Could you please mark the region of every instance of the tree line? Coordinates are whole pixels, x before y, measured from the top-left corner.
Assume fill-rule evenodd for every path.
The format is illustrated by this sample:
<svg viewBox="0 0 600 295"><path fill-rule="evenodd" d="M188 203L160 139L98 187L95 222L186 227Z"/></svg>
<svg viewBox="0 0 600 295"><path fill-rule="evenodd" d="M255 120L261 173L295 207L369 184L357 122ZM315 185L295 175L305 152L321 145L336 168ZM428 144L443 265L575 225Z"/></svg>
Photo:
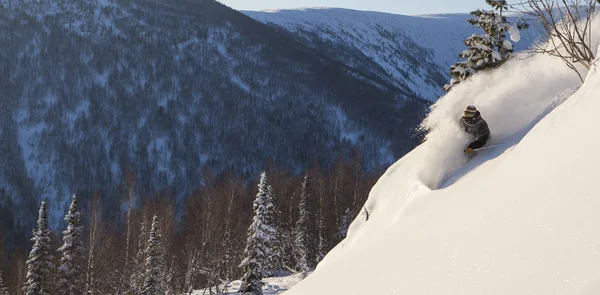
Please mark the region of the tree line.
<svg viewBox="0 0 600 295"><path fill-rule="evenodd" d="M330 167L321 167L316 161L303 174L273 166L262 173L260 179L244 177L232 170L217 175L206 171L200 185L190 195L180 199L171 192L163 191L140 197L133 173L128 172L122 185L119 206L105 204L103 200L115 200L96 193L74 196L64 219L64 229L61 233L50 228L48 220L49 200L40 205L37 227L32 232L32 245L20 245L8 254L1 248L3 254L0 263L0 295L15 294L175 294L188 293L195 289L210 287L217 291L222 283L242 279L241 293L260 294L261 280L266 277L308 272L318 264L325 254L343 239L353 218L360 212L378 173L366 173L357 156L349 160L339 159Z"/></svg>

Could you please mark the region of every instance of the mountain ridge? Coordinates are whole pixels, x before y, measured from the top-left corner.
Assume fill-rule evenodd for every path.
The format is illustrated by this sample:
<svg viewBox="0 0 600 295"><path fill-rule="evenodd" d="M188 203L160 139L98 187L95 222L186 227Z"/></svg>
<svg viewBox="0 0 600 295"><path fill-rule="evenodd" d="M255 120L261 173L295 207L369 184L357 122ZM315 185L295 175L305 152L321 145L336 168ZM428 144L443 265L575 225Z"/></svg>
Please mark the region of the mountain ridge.
<svg viewBox="0 0 600 295"><path fill-rule="evenodd" d="M333 58L351 66L380 75L384 80L430 101L435 101L444 94L442 88L449 80L449 67L458 61L458 54L466 48L462 41L479 30L466 23L472 16L468 14L434 14L414 16L402 15L384 12L365 11L337 8L303 8L262 11L242 11L259 21L289 32L306 45L318 49ZM524 50L532 44L532 37L525 33L522 41L515 43L516 51ZM513 22L518 19L514 16L509 18Z"/></svg>
<svg viewBox="0 0 600 295"><path fill-rule="evenodd" d="M326 164L337 156L349 157L357 148L367 169L375 169L393 161L397 156L407 152L418 142L414 129L426 111L427 103L416 96L394 90L394 86L346 68L344 64L303 45L293 38L214 1L113 0L93 1L82 0L65 2L3 0L0 4L0 35L4 78L0 83L4 93L3 107L9 115L0 119L5 140L0 145L6 156L1 165L0 177L7 196L1 204L14 212L13 221L21 226L33 223L39 199L52 200L50 209L54 224L58 224L72 194L88 195L97 190L117 208L120 188L127 173L135 174L139 197L170 188L180 198L201 184L203 169L219 171L234 169L248 175L257 173L270 161L299 173L314 159Z"/></svg>

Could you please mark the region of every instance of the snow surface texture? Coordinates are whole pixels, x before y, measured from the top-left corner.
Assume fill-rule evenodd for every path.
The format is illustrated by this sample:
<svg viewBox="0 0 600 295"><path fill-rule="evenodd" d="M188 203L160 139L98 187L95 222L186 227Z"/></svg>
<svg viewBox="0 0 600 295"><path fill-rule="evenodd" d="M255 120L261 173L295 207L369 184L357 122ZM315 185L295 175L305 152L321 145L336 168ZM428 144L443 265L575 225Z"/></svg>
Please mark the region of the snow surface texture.
<svg viewBox="0 0 600 295"><path fill-rule="evenodd" d="M427 63L437 66L440 74L449 80L449 67L458 61L458 54L466 48L463 41L474 33L481 33L481 29L475 28L466 22L473 16L466 14L447 14L416 16L397 15L388 13L332 8L304 8L291 10L246 11L242 12L263 23L278 25L291 32L302 36L315 43L313 32L323 40L346 45L356 49L377 64L396 81L406 82L409 88L425 98L434 101L444 93L440 85L436 85L430 78ZM515 52L528 48L532 42L527 32L522 41L515 44ZM511 34L516 42L522 39L516 34ZM418 64L414 64L410 58L419 58Z"/></svg>
<svg viewBox="0 0 600 295"><path fill-rule="evenodd" d="M368 222L364 209L351 226L347 238L328 254L312 275L285 294L532 294L600 294L600 198L595 185L600 177L600 161L597 111L600 107L600 60L597 61L581 87L575 75L558 60L544 55L526 59L510 61L500 69L479 75L460 85L436 103L423 125L433 129L425 142L391 167L374 187L365 206L369 213ZM458 120L464 107L469 104L477 105L491 128L492 144L501 146L479 152L472 161L465 163L462 150L469 140L459 128Z"/></svg>
<svg viewBox="0 0 600 295"><path fill-rule="evenodd" d="M295 285L301 280L301 274L297 274L288 276L267 278L262 281L266 284L263 287L263 295L275 295L280 294L288 290ZM240 286L241 281L237 280L230 283L226 285L220 286L220 290L225 289L224 295L228 295L241 294L237 292ZM212 293L207 289L203 289L201 290L197 290L191 293L191 295L207 295ZM215 290L213 287L213 293Z"/></svg>

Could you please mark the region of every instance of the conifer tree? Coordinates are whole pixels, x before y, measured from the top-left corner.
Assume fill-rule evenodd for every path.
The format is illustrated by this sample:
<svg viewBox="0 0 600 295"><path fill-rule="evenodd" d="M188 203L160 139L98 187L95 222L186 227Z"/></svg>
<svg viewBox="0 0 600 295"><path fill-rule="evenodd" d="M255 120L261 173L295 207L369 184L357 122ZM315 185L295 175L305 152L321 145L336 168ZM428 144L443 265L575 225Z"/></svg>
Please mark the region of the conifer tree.
<svg viewBox="0 0 600 295"><path fill-rule="evenodd" d="M51 232L48 225L48 219L47 206L46 202L42 202L39 212L39 216L37 224L37 229L33 231L33 236L32 240L34 244L26 262L28 269L26 277L26 281L23 289L26 295L36 295L51 294L52 288L52 274L55 267L53 260L53 256L51 252Z"/></svg>
<svg viewBox="0 0 600 295"><path fill-rule="evenodd" d="M319 211L317 227L318 235L318 240L316 260L315 263L317 264L324 258L327 246L327 242L325 236L325 212L323 196L321 194L319 201Z"/></svg>
<svg viewBox="0 0 600 295"><path fill-rule="evenodd" d="M253 205L254 213L253 221L248 230L246 248L244 254L244 259L239 266L244 270L244 274L239 292L245 294L262 295L262 279L265 274L265 266L266 258L270 256L272 251L270 242L275 238L276 232L274 228L270 222L272 222L273 206L269 191L267 177L265 172L263 172L258 187L259 190Z"/></svg>
<svg viewBox="0 0 600 295"><path fill-rule="evenodd" d="M239 261L236 256L240 256L239 255L236 250L234 245L235 239L231 226L227 226L225 231L223 234L224 238L222 243L223 253L223 257L221 262L222 266L222 272L221 274L223 278L228 281L231 279L231 275L236 271L230 266L238 266L232 263Z"/></svg>
<svg viewBox="0 0 600 295"><path fill-rule="evenodd" d="M8 291L8 287L4 284L3 277L3 273L1 269L0 270L0 295L9 295Z"/></svg>
<svg viewBox="0 0 600 295"><path fill-rule="evenodd" d="M83 270L82 263L84 259L83 252L84 251L82 239L82 233L83 229L82 222L82 215L79 209L76 195L73 195L73 199L68 212L64 219L67 223L67 230L63 231L63 246L58 249L62 254L60 265L58 269L59 273L59 289L62 294L69 295L82 294L84 289Z"/></svg>
<svg viewBox="0 0 600 295"><path fill-rule="evenodd" d="M163 286L161 280L163 277L163 269L162 265L163 257L161 242L161 237L158 225L158 218L155 214L153 221L146 249L145 274L145 278L142 290L143 295L164 295Z"/></svg>
<svg viewBox="0 0 600 295"><path fill-rule="evenodd" d="M349 208L347 208L342 218L338 231L338 235L340 239L342 239L346 238L348 229L349 229L350 224L352 216L351 217L351 212Z"/></svg>
<svg viewBox="0 0 600 295"><path fill-rule="evenodd" d="M309 242L310 219L308 206L310 197L308 177L306 173L302 184L299 207L299 216L296 224L295 233L295 248L294 250L297 262L296 269L302 272L307 272L310 270L309 265L309 251L310 247Z"/></svg>
<svg viewBox="0 0 600 295"><path fill-rule="evenodd" d="M134 259L132 273L130 282L131 288L131 294L138 295L142 294L142 289L144 285L145 272L146 248L145 244L148 240L147 221L146 216L144 216L140 227L140 232L138 240L138 251Z"/></svg>
<svg viewBox="0 0 600 295"><path fill-rule="evenodd" d="M449 91L456 85L465 80L479 71L500 66L502 64L511 57L513 50L513 46L511 42L506 39L506 33L510 30L512 26L502 14L504 11L508 10L508 5L506 0L486 0L486 3L491 6L494 10L477 10L470 13L475 17L468 20L468 23L483 30L483 34L474 34L463 42L468 48L459 54L460 58L465 59L450 67L450 73L452 78L449 84L444 86L444 90ZM518 30L527 26L523 24L519 24L512 29Z"/></svg>
<svg viewBox="0 0 600 295"><path fill-rule="evenodd" d="M279 250L281 254L281 264L285 269L289 266L296 266L295 247L295 228L286 228L279 232L279 236L278 240L280 241L280 245Z"/></svg>
<svg viewBox="0 0 600 295"><path fill-rule="evenodd" d="M273 200L274 196L274 191L271 185L268 185L267 189L267 193L265 203L268 204L268 209L265 215L265 220L266 224L274 230L270 239L267 243L270 249L268 256L266 258L263 269L264 269L264 275L267 277L273 276L280 272L283 268L281 256L281 242L279 238L277 226L275 224L275 219L274 215L275 211L275 208ZM265 177L265 181L267 181L266 176Z"/></svg>

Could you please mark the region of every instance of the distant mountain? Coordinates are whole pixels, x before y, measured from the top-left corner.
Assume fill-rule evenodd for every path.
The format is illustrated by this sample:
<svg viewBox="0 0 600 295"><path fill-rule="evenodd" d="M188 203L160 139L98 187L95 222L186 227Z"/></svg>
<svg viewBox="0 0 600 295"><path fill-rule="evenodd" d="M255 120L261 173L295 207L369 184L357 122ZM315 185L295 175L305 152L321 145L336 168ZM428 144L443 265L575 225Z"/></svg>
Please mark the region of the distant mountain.
<svg viewBox="0 0 600 295"><path fill-rule="evenodd" d="M466 48L462 41L479 30L465 22L473 16L466 14L449 14L414 16L397 15L387 13L331 8L307 8L293 10L243 11L249 16L259 21L276 27L291 33L301 42L356 70L368 73L396 86L406 92L433 101L437 100L443 93L442 86L449 81L449 67L458 60L458 54ZM516 51L530 47L529 35L525 34L523 40L515 44Z"/></svg>
<svg viewBox="0 0 600 295"><path fill-rule="evenodd" d="M141 195L166 189L180 196L190 192L202 182L202 170L218 171L233 169L252 175L264 168L268 161L300 172L315 158L325 165L338 155L347 156L358 148L366 168L382 167L410 150L419 142L413 130L424 116L428 103L418 93L370 69L365 70L331 57L333 50L306 46L287 33L260 23L213 0L1 0L0 5L0 25L1 103L4 116L0 117L0 152L0 186L4 189L0 204L4 219L21 225L32 223L40 198L51 200L55 224L63 213L71 193L87 194L96 189L113 202L104 202L118 208L119 187L127 169L135 174L137 191Z"/></svg>

